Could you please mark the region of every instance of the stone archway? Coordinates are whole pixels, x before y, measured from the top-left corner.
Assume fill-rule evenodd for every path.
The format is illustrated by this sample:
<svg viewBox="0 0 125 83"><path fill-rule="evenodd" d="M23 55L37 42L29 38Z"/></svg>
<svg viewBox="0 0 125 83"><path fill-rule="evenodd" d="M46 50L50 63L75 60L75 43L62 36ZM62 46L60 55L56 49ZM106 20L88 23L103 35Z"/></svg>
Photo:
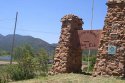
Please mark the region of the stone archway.
<svg viewBox="0 0 125 83"><path fill-rule="evenodd" d="M62 25L60 38L58 44L58 45L55 51L54 62L50 73L56 74L59 73L69 73L73 72L76 73L81 72L82 58L82 52L81 48L76 48L76 47L73 41L77 41L79 40L77 36L76 37L77 31L78 30L82 30L82 26L83 22L82 19L74 15L70 14L65 16L61 19Z"/></svg>
<svg viewBox="0 0 125 83"><path fill-rule="evenodd" d="M98 49L98 53L95 66L93 71L93 75L95 76L100 75L119 76L125 76L125 0L108 0L107 4L108 8L107 15L105 19L105 23L101 36L100 44ZM74 15L70 15L72 14L64 16L61 20L62 24L62 27L60 39L57 47L54 59L54 63L53 65L50 73L54 74L61 73L80 72L81 72L82 58L82 52L81 47L78 47L78 49L75 43L71 41L75 41L78 42L79 40L79 38L77 34L77 30L82 30L82 26L83 22L82 19ZM111 49L112 48L114 49Z"/></svg>

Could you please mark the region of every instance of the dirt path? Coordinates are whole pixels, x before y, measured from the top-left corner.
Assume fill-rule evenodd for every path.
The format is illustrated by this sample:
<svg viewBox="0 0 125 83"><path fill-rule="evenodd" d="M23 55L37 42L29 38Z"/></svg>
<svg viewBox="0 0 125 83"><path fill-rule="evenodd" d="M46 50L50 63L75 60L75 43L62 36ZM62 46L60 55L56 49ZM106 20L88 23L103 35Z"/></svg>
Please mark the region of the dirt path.
<svg viewBox="0 0 125 83"><path fill-rule="evenodd" d="M11 63L8 61L0 61L0 65L9 64ZM16 62L13 62L13 64L16 64Z"/></svg>

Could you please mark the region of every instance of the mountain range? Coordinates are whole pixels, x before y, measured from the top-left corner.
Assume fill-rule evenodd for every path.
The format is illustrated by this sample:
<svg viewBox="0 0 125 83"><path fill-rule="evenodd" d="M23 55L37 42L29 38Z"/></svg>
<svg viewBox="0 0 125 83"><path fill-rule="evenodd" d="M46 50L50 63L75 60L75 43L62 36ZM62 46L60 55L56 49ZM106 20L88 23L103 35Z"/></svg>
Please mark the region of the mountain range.
<svg viewBox="0 0 125 83"><path fill-rule="evenodd" d="M24 36L16 34L15 37L15 47L16 47L27 44L31 46L32 46L32 48L36 51L37 51L42 48L44 48L47 52L51 53L50 52L54 51L57 44L50 44L47 42L41 39L32 37L33 36ZM13 35L12 34L4 36L0 34L0 49L8 51L11 51L12 45Z"/></svg>

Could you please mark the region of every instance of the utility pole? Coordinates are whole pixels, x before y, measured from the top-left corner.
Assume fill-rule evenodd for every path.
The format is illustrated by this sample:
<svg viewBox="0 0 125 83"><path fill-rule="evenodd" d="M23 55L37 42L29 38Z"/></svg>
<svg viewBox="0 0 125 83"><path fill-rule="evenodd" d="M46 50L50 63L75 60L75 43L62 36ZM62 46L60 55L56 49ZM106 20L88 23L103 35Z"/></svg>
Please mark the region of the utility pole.
<svg viewBox="0 0 125 83"><path fill-rule="evenodd" d="M91 31L93 28L93 23L94 11L94 0L92 0L92 12L91 25ZM90 67L89 69L90 65L90 63L89 59L90 61L89 57L90 59L91 49L89 49L88 58L88 67L87 72L89 72Z"/></svg>
<svg viewBox="0 0 125 83"><path fill-rule="evenodd" d="M15 35L17 23L18 13L17 11L16 14L15 23L13 36L12 44L11 53L11 57L10 64L12 64L13 56L14 53L13 53L15 41Z"/></svg>

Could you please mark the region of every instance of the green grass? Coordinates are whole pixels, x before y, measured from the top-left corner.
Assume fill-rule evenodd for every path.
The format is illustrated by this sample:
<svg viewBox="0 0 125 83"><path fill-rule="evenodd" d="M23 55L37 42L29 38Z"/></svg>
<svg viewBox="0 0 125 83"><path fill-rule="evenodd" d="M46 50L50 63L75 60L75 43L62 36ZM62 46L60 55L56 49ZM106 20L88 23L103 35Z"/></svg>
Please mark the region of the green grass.
<svg viewBox="0 0 125 83"><path fill-rule="evenodd" d="M94 77L81 74L76 74L70 73L72 74L60 74L52 76L44 77L39 77L34 79L21 81L15 82L9 82L12 83L125 83L125 80L121 80L119 77L119 79L114 77L104 77L98 76L100 77Z"/></svg>

